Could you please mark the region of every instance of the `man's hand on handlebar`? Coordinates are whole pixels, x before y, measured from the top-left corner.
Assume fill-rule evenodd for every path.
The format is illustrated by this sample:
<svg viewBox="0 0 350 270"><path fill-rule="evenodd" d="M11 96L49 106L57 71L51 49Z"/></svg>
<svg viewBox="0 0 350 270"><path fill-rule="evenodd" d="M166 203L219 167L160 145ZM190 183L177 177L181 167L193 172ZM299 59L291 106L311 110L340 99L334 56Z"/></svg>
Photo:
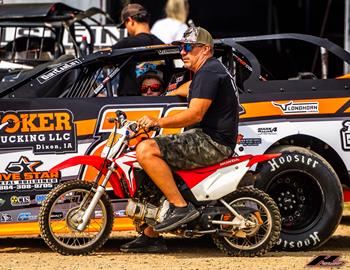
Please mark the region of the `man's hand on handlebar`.
<svg viewBox="0 0 350 270"><path fill-rule="evenodd" d="M145 128L149 129L153 127L159 127L158 119L146 115L137 120L137 122L140 128Z"/></svg>

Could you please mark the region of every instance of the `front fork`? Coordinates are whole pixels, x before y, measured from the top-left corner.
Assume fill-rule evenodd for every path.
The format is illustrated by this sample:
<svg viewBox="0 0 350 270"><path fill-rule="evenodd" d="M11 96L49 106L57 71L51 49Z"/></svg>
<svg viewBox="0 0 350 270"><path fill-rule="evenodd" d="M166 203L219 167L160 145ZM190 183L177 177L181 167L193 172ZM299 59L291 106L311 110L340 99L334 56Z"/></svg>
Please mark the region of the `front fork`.
<svg viewBox="0 0 350 270"><path fill-rule="evenodd" d="M115 165L113 162L108 169L108 171L102 183L98 187L92 199L79 222L80 223L77 227L78 232L79 231L84 231L90 219L91 215L95 208L98 202L104 193L105 192L105 188L108 182L110 177L115 169ZM89 193L83 200L83 201L80 207L81 209L85 204L85 203L89 196Z"/></svg>

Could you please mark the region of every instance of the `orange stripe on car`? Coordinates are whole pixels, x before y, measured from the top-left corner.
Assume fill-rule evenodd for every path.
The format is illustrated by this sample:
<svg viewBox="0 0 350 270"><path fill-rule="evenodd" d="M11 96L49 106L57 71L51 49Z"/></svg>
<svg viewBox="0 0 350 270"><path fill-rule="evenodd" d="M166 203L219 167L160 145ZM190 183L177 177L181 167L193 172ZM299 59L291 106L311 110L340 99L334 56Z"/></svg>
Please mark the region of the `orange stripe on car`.
<svg viewBox="0 0 350 270"><path fill-rule="evenodd" d="M279 108L273 105L271 101L267 101L269 102L265 102L243 103L242 105L244 108L246 113L240 116L241 119L252 118L272 116L279 116L284 115L283 111ZM313 103L318 102L319 114L332 114L337 112L345 103L349 101L349 98L327 98L323 99L313 99L297 100L293 100L294 104L299 102L301 103L308 102ZM281 100L279 101L274 101L274 103L285 104L292 100ZM344 112L348 112L348 109L344 111ZM300 115L304 115L301 112Z"/></svg>
<svg viewBox="0 0 350 270"><path fill-rule="evenodd" d="M83 120L75 121L76 126L77 130L77 136L79 136L90 135L94 133L94 131L97 119L89 119L87 120Z"/></svg>
<svg viewBox="0 0 350 270"><path fill-rule="evenodd" d="M26 235L39 235L40 231L38 222L23 222L21 223L4 223L0 224L0 236L5 236ZM132 220L126 217L118 217L114 219L113 230L116 231L122 231L133 230L134 228L132 221Z"/></svg>

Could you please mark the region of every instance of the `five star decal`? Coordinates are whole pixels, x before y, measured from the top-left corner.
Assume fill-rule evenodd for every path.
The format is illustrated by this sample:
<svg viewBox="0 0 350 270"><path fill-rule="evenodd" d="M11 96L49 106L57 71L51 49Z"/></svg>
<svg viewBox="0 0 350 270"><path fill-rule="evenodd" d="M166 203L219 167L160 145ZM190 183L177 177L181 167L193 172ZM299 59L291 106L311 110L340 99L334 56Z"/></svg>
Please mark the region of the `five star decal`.
<svg viewBox="0 0 350 270"><path fill-rule="evenodd" d="M35 168L43 164L41 161L30 161L27 157L21 156L19 160L17 162L13 162L9 163L5 170L9 173L18 173L35 172Z"/></svg>

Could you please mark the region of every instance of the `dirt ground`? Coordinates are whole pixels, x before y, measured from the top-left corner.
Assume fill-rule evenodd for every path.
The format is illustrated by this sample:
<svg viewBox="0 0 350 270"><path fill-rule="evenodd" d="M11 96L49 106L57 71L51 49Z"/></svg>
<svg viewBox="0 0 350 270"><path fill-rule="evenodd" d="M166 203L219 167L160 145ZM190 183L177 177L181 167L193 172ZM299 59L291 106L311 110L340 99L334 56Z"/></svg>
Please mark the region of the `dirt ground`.
<svg viewBox="0 0 350 270"><path fill-rule="evenodd" d="M126 269L151 270L162 269L170 270L177 269L210 270L215 269L266 270L283 269L288 270L307 269L306 264L319 255L337 255L344 264L337 267L314 267L314 269L350 269L350 211L348 210L336 232L326 244L317 250L306 252L271 252L262 257L252 258L235 258L226 256L216 248L209 238L188 239L178 238L170 236L166 238L169 249L169 253L161 255L147 254L126 254L119 251L119 246L133 239L135 232L118 232L116 236L110 239L102 249L95 254L88 256L63 256L51 251L40 238L0 238L0 270L25 269L48 269L52 270L65 269L73 270L108 269Z"/></svg>

